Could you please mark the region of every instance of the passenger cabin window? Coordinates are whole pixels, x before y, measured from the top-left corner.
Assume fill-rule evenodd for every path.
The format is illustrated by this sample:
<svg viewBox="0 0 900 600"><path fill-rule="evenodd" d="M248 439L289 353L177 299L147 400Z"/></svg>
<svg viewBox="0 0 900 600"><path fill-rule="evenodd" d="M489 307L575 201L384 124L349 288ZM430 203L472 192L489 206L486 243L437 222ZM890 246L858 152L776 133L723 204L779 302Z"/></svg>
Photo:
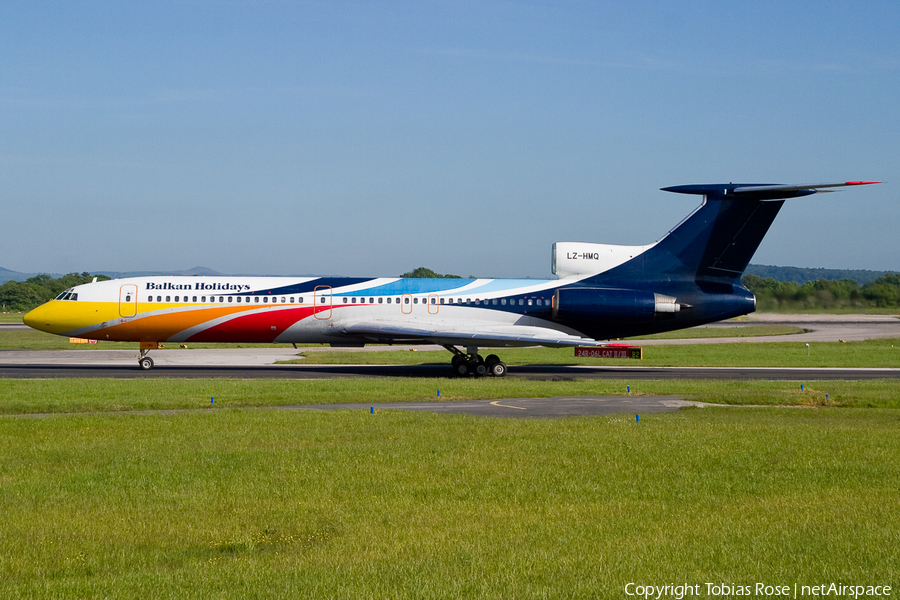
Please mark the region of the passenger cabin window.
<svg viewBox="0 0 900 600"><path fill-rule="evenodd" d="M171 301L171 297L170 296L166 296L166 302L170 302Z"/></svg>

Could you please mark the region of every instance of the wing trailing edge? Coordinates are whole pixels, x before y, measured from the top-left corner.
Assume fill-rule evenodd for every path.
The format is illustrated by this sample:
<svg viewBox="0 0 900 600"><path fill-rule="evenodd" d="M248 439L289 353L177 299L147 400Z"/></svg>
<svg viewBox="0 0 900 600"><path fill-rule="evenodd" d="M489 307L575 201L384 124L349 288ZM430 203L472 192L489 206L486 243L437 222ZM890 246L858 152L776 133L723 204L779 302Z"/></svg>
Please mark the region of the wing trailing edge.
<svg viewBox="0 0 900 600"><path fill-rule="evenodd" d="M504 326L493 328L429 328L389 322L361 322L343 326L339 330L341 334L381 340L389 339L395 342L401 342L405 340L422 340L437 344L496 346L506 346L539 345L559 347L574 346L603 346L607 344L590 338L568 334L548 328L529 326Z"/></svg>

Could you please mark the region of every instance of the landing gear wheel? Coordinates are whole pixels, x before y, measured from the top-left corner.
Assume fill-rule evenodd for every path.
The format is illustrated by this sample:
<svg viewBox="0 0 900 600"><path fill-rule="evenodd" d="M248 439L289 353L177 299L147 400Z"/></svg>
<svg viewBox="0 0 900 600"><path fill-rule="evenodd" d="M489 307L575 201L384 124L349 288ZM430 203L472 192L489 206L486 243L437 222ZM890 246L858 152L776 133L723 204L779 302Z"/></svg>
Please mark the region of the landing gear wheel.
<svg viewBox="0 0 900 600"><path fill-rule="evenodd" d="M144 357L139 360L139 365L142 370L148 370L152 369L154 365L154 361L149 357Z"/></svg>
<svg viewBox="0 0 900 600"><path fill-rule="evenodd" d="M477 353L477 348L473 346L466 347L466 353L451 345L443 346L454 355L451 360L451 364L455 375L461 377L472 375L479 377L490 375L501 377L505 375L507 371L506 365L494 354L489 355L485 360L481 355Z"/></svg>
<svg viewBox="0 0 900 600"><path fill-rule="evenodd" d="M453 361L457 364L453 364L454 372L458 377L466 377L471 371L469 363L464 360L459 361Z"/></svg>
<svg viewBox="0 0 900 600"><path fill-rule="evenodd" d="M490 372L492 376L499 377L504 377L508 370L506 364L501 361L497 361L490 366Z"/></svg>

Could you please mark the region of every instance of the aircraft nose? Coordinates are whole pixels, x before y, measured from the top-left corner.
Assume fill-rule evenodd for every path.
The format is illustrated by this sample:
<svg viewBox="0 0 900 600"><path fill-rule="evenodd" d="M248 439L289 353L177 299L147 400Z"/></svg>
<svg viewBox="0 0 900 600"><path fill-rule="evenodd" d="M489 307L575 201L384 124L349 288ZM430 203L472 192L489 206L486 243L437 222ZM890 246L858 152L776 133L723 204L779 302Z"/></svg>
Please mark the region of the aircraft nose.
<svg viewBox="0 0 900 600"><path fill-rule="evenodd" d="M30 311L23 316L23 322L28 326L35 329L39 329L38 324L41 320L40 317L42 305L41 307L38 307Z"/></svg>
<svg viewBox="0 0 900 600"><path fill-rule="evenodd" d="M51 332L52 322L52 310L49 306L48 302L30 311L23 316L23 322L30 327L42 331Z"/></svg>

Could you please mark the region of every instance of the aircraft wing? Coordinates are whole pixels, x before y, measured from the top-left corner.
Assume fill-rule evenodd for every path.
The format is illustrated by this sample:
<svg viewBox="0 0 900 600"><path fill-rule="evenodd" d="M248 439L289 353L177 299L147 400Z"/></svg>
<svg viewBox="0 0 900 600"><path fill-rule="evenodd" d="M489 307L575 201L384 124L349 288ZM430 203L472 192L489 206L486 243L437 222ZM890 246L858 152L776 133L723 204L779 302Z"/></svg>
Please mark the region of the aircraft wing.
<svg viewBox="0 0 900 600"><path fill-rule="evenodd" d="M510 325L506 326L458 329L452 328L438 328L432 329L391 322L360 322L342 326L335 331L348 336L367 338L373 343L399 343L417 341L425 341L441 345L480 346L521 346L540 345L560 347L571 346L601 346L607 343L569 334L549 328Z"/></svg>

